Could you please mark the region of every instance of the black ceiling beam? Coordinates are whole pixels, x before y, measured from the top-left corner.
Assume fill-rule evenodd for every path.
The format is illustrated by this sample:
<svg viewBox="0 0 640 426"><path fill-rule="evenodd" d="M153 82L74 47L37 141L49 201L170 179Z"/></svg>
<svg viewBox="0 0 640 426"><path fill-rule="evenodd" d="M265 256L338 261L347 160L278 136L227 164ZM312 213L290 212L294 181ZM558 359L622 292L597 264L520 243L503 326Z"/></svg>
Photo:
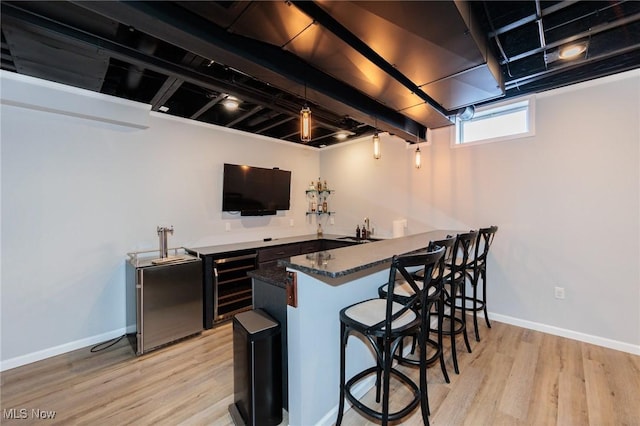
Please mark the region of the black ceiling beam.
<svg viewBox="0 0 640 426"><path fill-rule="evenodd" d="M589 29L565 38L519 54L501 61L501 65L523 59L536 54L585 38L592 37L603 32L611 30L623 26L628 25L640 20L640 12L632 15L609 22L591 27Z"/></svg>
<svg viewBox="0 0 640 426"><path fill-rule="evenodd" d="M206 104L193 114L192 114L190 118L195 120L196 119L197 119L211 108L227 97L228 95L224 93L222 93L217 96L206 103Z"/></svg>
<svg viewBox="0 0 640 426"><path fill-rule="evenodd" d="M239 123L252 116L263 109L265 108L261 105L258 105L253 108L242 115L236 118L230 122L225 125L227 127L232 127L236 124Z"/></svg>
<svg viewBox="0 0 640 426"><path fill-rule="evenodd" d="M164 105L182 85L183 81L174 77L167 77L161 88L159 89L150 102L152 106L152 111L158 111L160 107ZM194 65L201 61L197 56L189 52L183 58L181 62L184 65Z"/></svg>
<svg viewBox="0 0 640 426"><path fill-rule="evenodd" d="M511 23L492 31L488 35L489 38L493 38L507 32L523 26L529 23L535 22L541 18L549 15L572 5L579 2L579 0L565 0L541 10L538 12L529 15Z"/></svg>
<svg viewBox="0 0 640 426"><path fill-rule="evenodd" d="M280 126L280 125L290 121L298 117L289 116L277 121L277 122L268 125L261 128L255 130L256 133L261 134L262 134L268 130L275 127Z"/></svg>
<svg viewBox="0 0 640 426"><path fill-rule="evenodd" d="M174 77L167 77L167 78L161 87L156 93L150 102L152 107L152 111L158 111L160 107L164 105L182 85L185 81Z"/></svg>
<svg viewBox="0 0 640 426"><path fill-rule="evenodd" d="M574 83L609 75L610 71L604 71L601 73L589 73L589 77L582 79L576 79L575 74L579 73L581 68L587 67L598 62L627 54L632 54L640 49L640 43L627 46L595 56L580 60L575 60L566 63L560 66L554 67L543 71L518 78L506 82L506 90L516 90L525 85L556 75L572 71L574 75L570 82ZM621 61L616 67L616 72L621 72L637 68L637 62L627 64Z"/></svg>
<svg viewBox="0 0 640 426"><path fill-rule="evenodd" d="M445 117L448 117L455 114L455 111L449 111L432 98L426 93L416 84L386 60L359 38L326 12L314 2L307 0L303 1L295 0L291 2L299 9L350 46L383 71L419 97L435 110Z"/></svg>
<svg viewBox="0 0 640 426"><path fill-rule="evenodd" d="M292 53L264 42L228 32L214 23L181 7L173 2L71 2L140 31L203 57L219 61L227 65L244 71L244 67L229 62L234 62L253 66L258 65L260 73L270 72L272 77L297 83L301 87L305 85L323 95L367 116L373 122L376 117L378 122L385 124L385 129L407 140L414 139L416 134L425 134L425 126L382 104L351 86L315 68Z"/></svg>
<svg viewBox="0 0 640 426"><path fill-rule="evenodd" d="M32 25L68 39L83 43L98 49L112 57L137 66L144 68L218 92L225 92L246 100L252 103L263 105L272 110L296 117L300 114L297 106L282 106L283 102L254 90L241 88L189 68L142 52L96 35L90 34L67 25L39 15L10 3L2 2L3 24L7 24L13 19ZM336 130L341 128L332 123L340 121L340 115L328 119L328 113L316 110L314 116L316 123L329 129Z"/></svg>

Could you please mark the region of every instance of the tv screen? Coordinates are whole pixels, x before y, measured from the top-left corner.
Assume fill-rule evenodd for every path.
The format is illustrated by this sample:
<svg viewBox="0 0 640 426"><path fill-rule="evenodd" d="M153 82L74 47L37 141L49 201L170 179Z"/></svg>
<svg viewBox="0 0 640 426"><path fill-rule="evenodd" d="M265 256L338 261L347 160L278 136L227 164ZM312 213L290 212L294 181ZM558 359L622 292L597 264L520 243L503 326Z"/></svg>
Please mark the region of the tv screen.
<svg viewBox="0 0 640 426"><path fill-rule="evenodd" d="M290 196L291 172L278 169L270 169L225 163L223 179L223 201L222 210L229 212L239 212L243 215L257 215L276 214L276 210L290 210Z"/></svg>

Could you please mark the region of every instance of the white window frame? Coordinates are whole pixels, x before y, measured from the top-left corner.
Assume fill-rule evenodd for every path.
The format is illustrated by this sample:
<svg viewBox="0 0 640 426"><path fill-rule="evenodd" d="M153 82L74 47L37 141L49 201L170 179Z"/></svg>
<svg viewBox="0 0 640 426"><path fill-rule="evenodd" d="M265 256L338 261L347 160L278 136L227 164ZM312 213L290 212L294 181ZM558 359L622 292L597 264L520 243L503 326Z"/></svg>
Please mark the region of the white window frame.
<svg viewBox="0 0 640 426"><path fill-rule="evenodd" d="M529 96L478 108L475 113L473 118L467 121L463 121L456 117L455 126L452 126L453 130L451 147L457 147L474 146L474 145L504 141L530 137L535 135L535 96ZM463 128L464 124L476 120L481 120L516 112L524 108L527 112L527 131L519 133L500 136L466 142L461 141Z"/></svg>

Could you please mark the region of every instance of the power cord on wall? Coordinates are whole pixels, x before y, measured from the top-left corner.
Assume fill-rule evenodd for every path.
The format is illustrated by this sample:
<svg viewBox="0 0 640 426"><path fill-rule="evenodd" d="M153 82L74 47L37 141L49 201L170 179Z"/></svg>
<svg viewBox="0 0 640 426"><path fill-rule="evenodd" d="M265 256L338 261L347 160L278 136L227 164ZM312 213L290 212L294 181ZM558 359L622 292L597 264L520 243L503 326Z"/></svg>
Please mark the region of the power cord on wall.
<svg viewBox="0 0 640 426"><path fill-rule="evenodd" d="M107 349L116 344L126 336L125 334L124 334L119 337L112 339L112 340L100 343L94 346L89 351L93 353L98 352ZM104 347L100 347L104 345L108 345Z"/></svg>

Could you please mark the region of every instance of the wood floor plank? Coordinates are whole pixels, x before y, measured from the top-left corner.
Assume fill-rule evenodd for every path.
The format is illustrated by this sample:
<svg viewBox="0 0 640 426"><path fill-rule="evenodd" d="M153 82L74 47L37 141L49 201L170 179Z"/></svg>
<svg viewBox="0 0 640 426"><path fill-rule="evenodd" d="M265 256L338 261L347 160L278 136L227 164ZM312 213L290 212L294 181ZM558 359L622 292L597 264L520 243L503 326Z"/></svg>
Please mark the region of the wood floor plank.
<svg viewBox="0 0 640 426"><path fill-rule="evenodd" d="M547 335L541 335L541 339L539 343L539 348L538 361L535 367L534 380L532 384L529 406L529 417L534 424L546 425L555 424L557 419L559 377L561 370L561 360L559 354L558 340ZM544 401L543 405L538 401ZM551 354L555 356L548 356Z"/></svg>
<svg viewBox="0 0 640 426"><path fill-rule="evenodd" d="M451 383L445 383L437 362L428 371L431 425L509 425L593 425L640 425L640 357L633 355L516 327L494 321L490 330L480 321L481 342L471 341L473 352L468 354L460 335L457 344L461 375L453 373L449 343L445 340L445 352ZM233 424L227 408L233 401L233 356L231 323L227 323L194 337L137 358L125 340L102 352L92 353L87 348L0 373L0 406L4 417L0 421L3 425L25 425L24 420L6 418L10 409L39 409L57 412L50 424L125 425L204 425L229 426ZM377 425L350 409L345 413L343 426ZM406 389L395 384L391 402L397 407L408 395ZM422 425L420 409L396 424ZM400 367L411 377L418 380L417 368ZM363 397L373 401L373 391Z"/></svg>
<svg viewBox="0 0 640 426"><path fill-rule="evenodd" d="M589 423L600 425L617 425L616 417L615 402L606 377L606 373L603 363L589 359L584 361L586 394L588 407Z"/></svg>
<svg viewBox="0 0 640 426"><path fill-rule="evenodd" d="M514 362L513 357L497 352L488 357L491 363L485 364L484 370L486 373L483 381L475 396L472 406L465 417L463 424L470 426L487 425L494 425L498 410L498 406L503 396L505 385ZM474 364L475 369L479 366Z"/></svg>
<svg viewBox="0 0 640 426"><path fill-rule="evenodd" d="M558 395L557 420L556 424L561 425L584 425L589 424L588 405L585 390L585 382L583 378L579 377L568 371L561 371L558 378Z"/></svg>
<svg viewBox="0 0 640 426"><path fill-rule="evenodd" d="M470 409L473 401L485 378L486 373L477 368L468 366L464 372L460 374L455 386L448 395L446 399L441 403L430 418L430 423L435 426L440 425L462 424Z"/></svg>
<svg viewBox="0 0 640 426"><path fill-rule="evenodd" d="M539 347L531 343L521 341L516 350L513 365L506 382L502 397L499 404L499 410L508 415L520 420L526 420L528 415L536 367L538 360L538 353Z"/></svg>

